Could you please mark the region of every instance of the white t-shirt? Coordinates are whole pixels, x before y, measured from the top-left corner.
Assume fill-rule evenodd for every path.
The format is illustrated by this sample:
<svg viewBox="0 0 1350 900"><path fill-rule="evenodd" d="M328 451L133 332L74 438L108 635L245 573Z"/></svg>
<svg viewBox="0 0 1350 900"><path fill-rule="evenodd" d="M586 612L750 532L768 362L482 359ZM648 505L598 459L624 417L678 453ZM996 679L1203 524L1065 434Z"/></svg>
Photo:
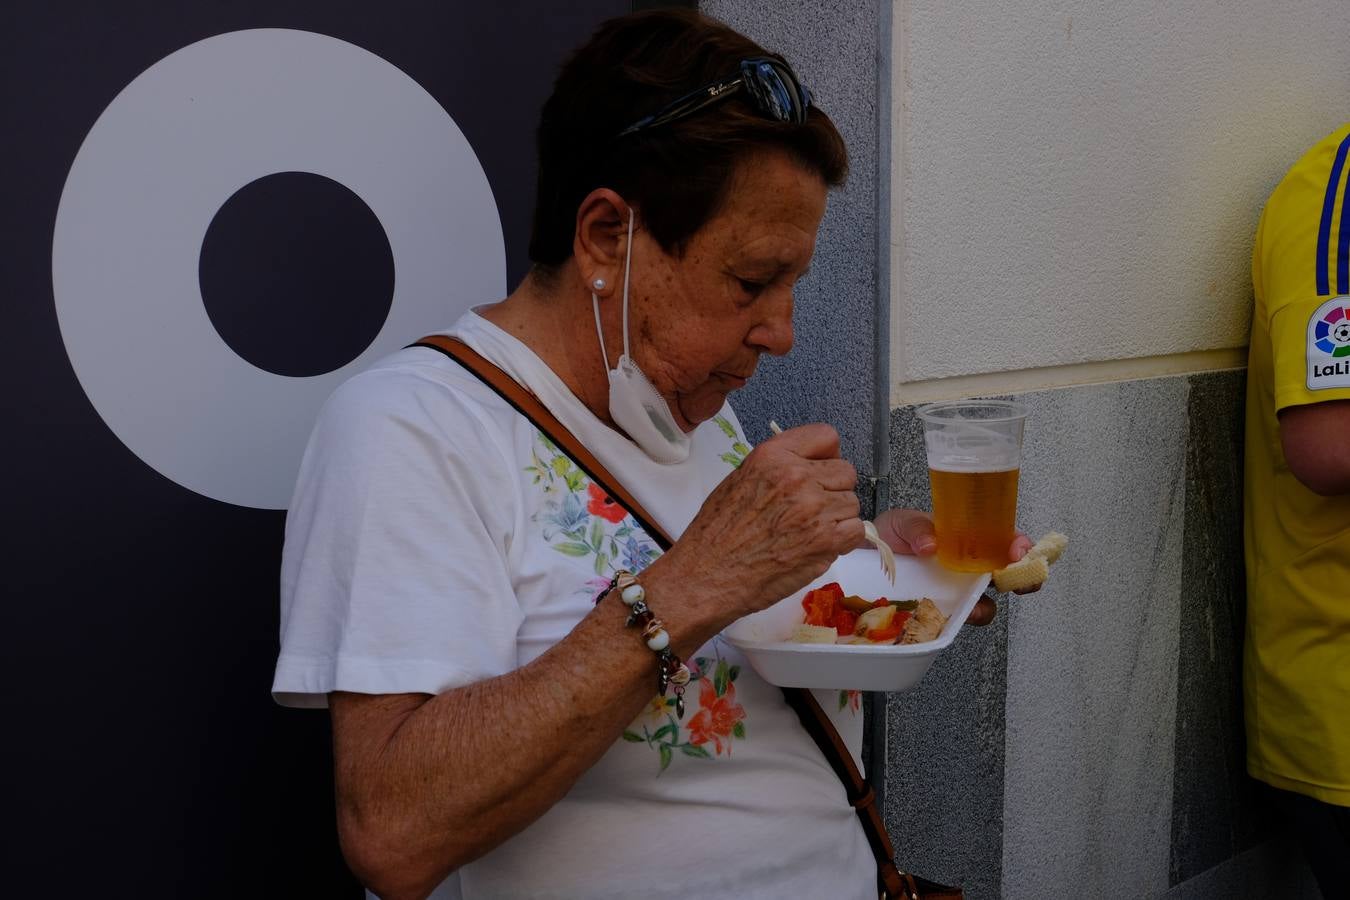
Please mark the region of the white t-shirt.
<svg viewBox="0 0 1350 900"><path fill-rule="evenodd" d="M342 385L323 408L304 458L287 524L282 573L281 648L273 686L274 697L286 706L325 706L328 691L437 693L508 673L560 641L590 611L593 597L618 567L638 571L661 552L647 536L521 415L454 361L434 350L413 347L394 354ZM731 645L716 637L686 661L694 671L683 721L656 699L560 802L520 833L451 877L435 897L500 898L830 897L834 900L876 897L874 860L843 787L776 688L761 680ZM476 314L468 312L450 331L532 391L677 540L710 492L749 452L730 406L695 430L688 461L662 466L593 415L528 347ZM857 693L819 693L857 757L863 727Z"/></svg>

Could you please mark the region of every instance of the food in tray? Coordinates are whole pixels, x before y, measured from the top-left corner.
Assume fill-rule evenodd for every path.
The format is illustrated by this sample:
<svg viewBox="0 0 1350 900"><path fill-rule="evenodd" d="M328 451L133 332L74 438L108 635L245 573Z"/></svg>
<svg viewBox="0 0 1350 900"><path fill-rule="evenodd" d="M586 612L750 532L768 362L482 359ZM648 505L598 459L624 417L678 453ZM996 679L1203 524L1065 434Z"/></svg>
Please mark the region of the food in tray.
<svg viewBox="0 0 1350 900"><path fill-rule="evenodd" d="M792 642L807 643L835 644L839 635L835 628L831 626L820 626L803 623L796 627L790 639Z"/></svg>
<svg viewBox="0 0 1350 900"><path fill-rule="evenodd" d="M837 644L914 644L936 639L948 619L929 598L894 600L883 598L871 601L855 595L847 595L836 581L806 593L802 603L805 614L804 622L796 627L789 638L791 642Z"/></svg>
<svg viewBox="0 0 1350 900"><path fill-rule="evenodd" d="M1056 532L1050 532L1044 536L1028 551L1028 555L1037 556L1045 559L1048 564L1052 564L1056 562L1067 547L1068 539L1066 535Z"/></svg>
<svg viewBox="0 0 1350 900"><path fill-rule="evenodd" d="M992 577L996 588L1002 592L1024 591L1041 586L1049 578L1049 565L1047 559L1027 553L1021 560L995 572Z"/></svg>
<svg viewBox="0 0 1350 900"><path fill-rule="evenodd" d="M941 632L948 619L929 598L921 598L899 641L902 644L914 644L935 640Z"/></svg>
<svg viewBox="0 0 1350 900"><path fill-rule="evenodd" d="M1050 565L1057 561L1067 547L1068 539L1064 534L1051 532L1040 539L1025 555L1021 560L993 573L992 578L995 587L1000 591L1023 591L1040 586L1048 579Z"/></svg>

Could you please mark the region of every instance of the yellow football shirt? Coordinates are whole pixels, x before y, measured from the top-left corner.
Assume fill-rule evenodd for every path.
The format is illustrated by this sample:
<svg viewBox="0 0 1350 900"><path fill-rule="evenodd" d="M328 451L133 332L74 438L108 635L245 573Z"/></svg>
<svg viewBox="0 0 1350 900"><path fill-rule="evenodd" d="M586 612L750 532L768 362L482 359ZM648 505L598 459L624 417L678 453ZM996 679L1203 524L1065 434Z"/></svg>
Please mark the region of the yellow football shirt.
<svg viewBox="0 0 1350 900"><path fill-rule="evenodd" d="M1255 305L1250 345L1246 408L1244 530L1248 599L1244 670L1248 771L1263 782L1338 805L1350 806L1350 496L1322 497L1309 490L1291 474L1282 452L1276 413L1291 406L1350 398L1350 205L1347 201L1347 180L1350 176L1350 126L1346 124L1316 145L1290 170L1272 194L1261 216L1253 254Z"/></svg>

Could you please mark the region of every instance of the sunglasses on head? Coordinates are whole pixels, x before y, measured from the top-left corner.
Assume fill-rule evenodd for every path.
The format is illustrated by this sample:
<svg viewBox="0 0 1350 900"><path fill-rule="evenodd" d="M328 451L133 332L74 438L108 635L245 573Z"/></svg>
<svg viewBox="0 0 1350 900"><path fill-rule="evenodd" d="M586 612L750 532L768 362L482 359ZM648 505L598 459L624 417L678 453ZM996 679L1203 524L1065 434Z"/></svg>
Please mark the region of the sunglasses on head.
<svg viewBox="0 0 1350 900"><path fill-rule="evenodd" d="M737 73L706 85L679 98L655 113L640 119L618 133L617 138L687 118L705 108L740 92L746 93L753 107L764 117L775 121L804 124L811 101L811 95L785 63L772 58L759 57L741 60Z"/></svg>

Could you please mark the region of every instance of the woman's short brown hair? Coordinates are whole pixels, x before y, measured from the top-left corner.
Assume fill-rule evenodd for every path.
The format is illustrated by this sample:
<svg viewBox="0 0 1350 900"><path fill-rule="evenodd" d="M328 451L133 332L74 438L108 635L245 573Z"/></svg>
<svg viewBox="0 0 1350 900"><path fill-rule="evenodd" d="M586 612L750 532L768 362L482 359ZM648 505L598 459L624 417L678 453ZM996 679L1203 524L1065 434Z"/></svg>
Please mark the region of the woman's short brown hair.
<svg viewBox="0 0 1350 900"><path fill-rule="evenodd" d="M728 191L737 165L752 152L775 148L786 152L833 187L843 183L848 168L844 141L826 114L812 105L804 125L779 122L760 116L740 93L681 120L618 138L619 131L696 88L736 72L741 59L766 56L782 59L722 23L694 11L666 9L639 13L609 20L565 63L543 108L537 135L539 173L529 254L536 267L552 272L572 255L577 210L584 197L597 187L611 187L638 209L649 233L667 253L682 254L689 238L716 213Z"/></svg>

